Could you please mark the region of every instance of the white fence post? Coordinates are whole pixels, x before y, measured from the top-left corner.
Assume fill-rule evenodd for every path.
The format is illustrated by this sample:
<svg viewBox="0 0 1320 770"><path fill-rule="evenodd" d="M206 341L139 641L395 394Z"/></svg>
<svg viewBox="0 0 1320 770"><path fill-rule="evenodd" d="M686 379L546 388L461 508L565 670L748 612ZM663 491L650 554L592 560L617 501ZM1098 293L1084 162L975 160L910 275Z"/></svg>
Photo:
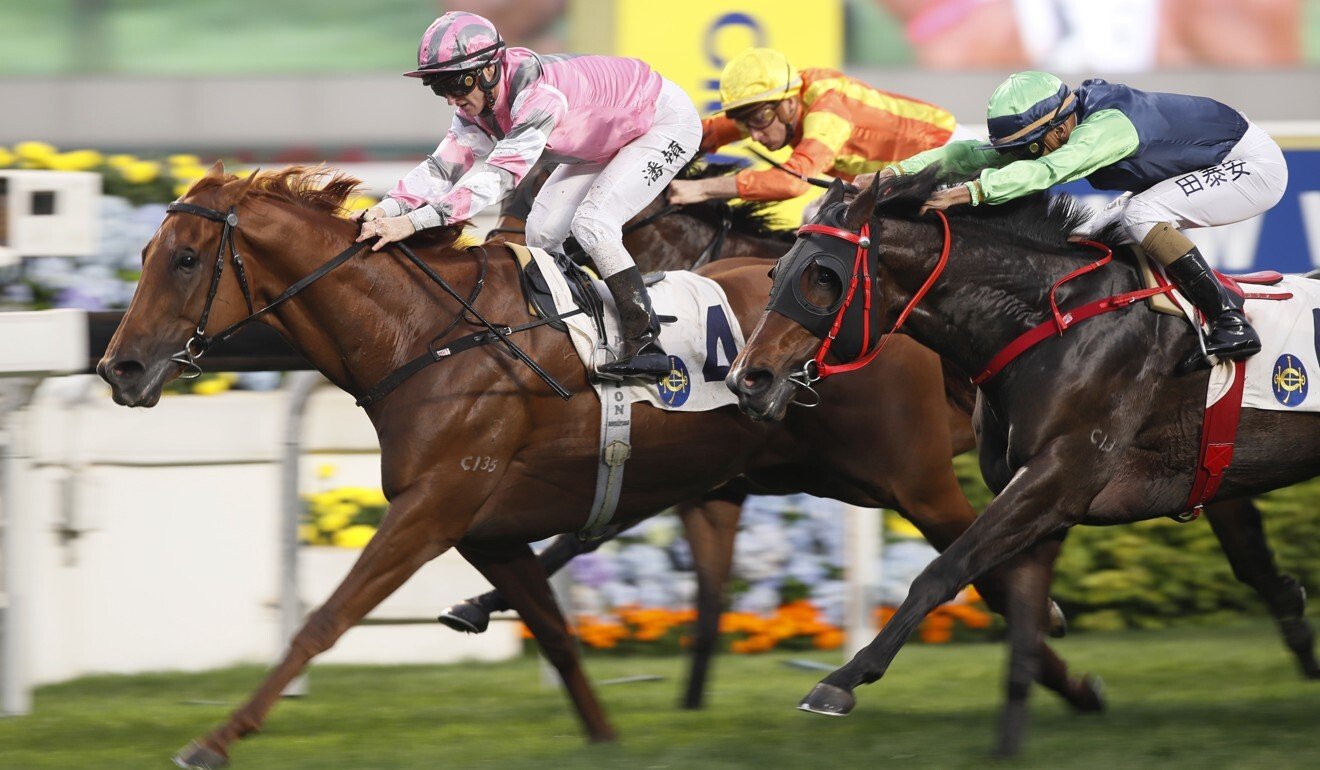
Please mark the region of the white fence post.
<svg viewBox="0 0 1320 770"><path fill-rule="evenodd" d="M881 510L845 505L844 532L845 567L847 584L845 607L845 658L850 659L873 639L877 631L874 614L880 581L880 561L882 547Z"/></svg>

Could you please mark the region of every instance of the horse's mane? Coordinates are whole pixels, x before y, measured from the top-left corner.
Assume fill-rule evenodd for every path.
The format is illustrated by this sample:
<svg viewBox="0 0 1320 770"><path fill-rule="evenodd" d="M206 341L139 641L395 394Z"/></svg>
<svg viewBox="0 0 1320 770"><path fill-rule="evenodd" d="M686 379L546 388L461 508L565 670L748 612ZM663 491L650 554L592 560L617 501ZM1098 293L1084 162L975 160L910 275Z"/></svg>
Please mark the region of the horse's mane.
<svg viewBox="0 0 1320 770"><path fill-rule="evenodd" d="M771 202L756 202L746 201L735 204L722 200L713 200L682 207L682 211L695 217L712 226L721 227L726 219L731 223L731 230L749 236L791 242L795 237L793 231L777 226L775 215L769 209ZM729 163L712 163L694 160L682 169L675 178L682 180L697 180L732 175L741 170L740 165Z"/></svg>
<svg viewBox="0 0 1320 770"><path fill-rule="evenodd" d="M959 222L991 230L1005 241L1021 244L1051 252L1076 253L1076 244L1068 243L1068 237L1083 227L1090 218L1090 211L1068 194L1048 195L1044 193L1036 193L1003 204L974 206L954 206L945 212L955 228ZM878 191L876 211L894 218L915 220L922 205L941 185L960 184L974 177L952 175L933 165L915 174L905 175L887 180ZM1089 237L1112 247L1119 242L1121 235L1118 224L1105 228Z"/></svg>
<svg viewBox="0 0 1320 770"><path fill-rule="evenodd" d="M241 196L258 195L324 214L341 217L345 212L344 205L350 196L360 189L362 182L352 176L325 166L291 166L282 169L256 172L248 179L216 170L197 181L189 191L187 197L213 189L223 194L225 188L236 183L245 184ZM423 248L450 246L460 237L468 222L462 222L438 228L428 229L410 239L408 243Z"/></svg>

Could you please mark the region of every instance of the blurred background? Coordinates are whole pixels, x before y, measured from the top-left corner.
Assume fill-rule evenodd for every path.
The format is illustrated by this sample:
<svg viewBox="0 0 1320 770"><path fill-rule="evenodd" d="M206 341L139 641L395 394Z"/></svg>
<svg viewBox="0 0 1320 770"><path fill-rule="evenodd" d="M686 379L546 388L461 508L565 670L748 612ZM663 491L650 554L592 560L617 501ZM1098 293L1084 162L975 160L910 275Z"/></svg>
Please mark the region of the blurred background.
<svg viewBox="0 0 1320 770"><path fill-rule="evenodd" d="M491 18L509 43L544 52L591 52L640 57L688 90L703 112L715 108L723 63L751 44L779 48L799 67L836 67L879 88L944 106L971 130L983 132L985 103L994 86L1015 69L1049 69L1071 84L1099 76L1145 89L1208 95L1244 111L1285 146L1291 171L1288 195L1265 217L1195 234L1212 263L1234 271L1268 268L1300 273L1320 266L1320 0L487 0L461 3L426 0L223 0L0 0L0 310L120 310L131 298L141 251L172 201L219 159L232 171L326 162L365 180L356 208L369 205L439 142L452 117L447 105L401 73L414 66L418 36L444 10L469 10ZM371 429L343 395L276 371L207 375L148 413L119 410L89 374L48 378L19 370L20 379L1 379L8 455L1 516L5 712L31 710L30 687L94 673L202 669L271 659L288 630L290 558L297 576L293 610L323 600L385 511ZM1082 632L1266 619L1251 590L1236 582L1206 525L1160 521L1123 529L1078 531L1066 548L1054 594ZM737 653L819 650L836 660L846 639L848 537L841 505L801 497L752 501L738 541L728 645ZM583 641L592 649L671 654L680 650L694 590L690 553L671 518L661 517L574 564L563 594L577 608ZM480 638L459 637L432 624L359 628L327 657L330 661L385 663L508 658L523 649L515 623ZM1308 485L1273 495L1263 502L1281 566L1313 588L1320 584L1320 487ZM934 553L900 517L885 513L878 526L866 597L875 620L882 620ZM415 623L484 586L454 558L416 579L376 619ZM1002 631L970 593L921 629L923 642L996 638ZM960 458L959 475L977 508L989 501L973 461ZM1249 645L1287 665L1267 631ZM227 619L223 636L194 608L205 603ZM1067 188L1093 204L1105 201L1083 182ZM296 519L299 545L291 557L282 533ZM786 208L786 224L805 201Z"/></svg>

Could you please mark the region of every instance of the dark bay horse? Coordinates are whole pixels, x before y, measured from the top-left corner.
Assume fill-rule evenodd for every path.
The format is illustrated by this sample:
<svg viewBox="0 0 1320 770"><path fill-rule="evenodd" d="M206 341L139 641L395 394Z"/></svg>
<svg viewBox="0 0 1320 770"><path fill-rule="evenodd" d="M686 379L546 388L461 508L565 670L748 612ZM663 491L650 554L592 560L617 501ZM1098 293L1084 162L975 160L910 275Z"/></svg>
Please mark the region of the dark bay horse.
<svg viewBox="0 0 1320 770"><path fill-rule="evenodd" d="M1184 321L1138 309L1099 316L1031 349L981 386L976 422L982 472L997 497L973 525L919 575L902 605L872 644L815 687L799 708L841 716L854 708L853 688L879 679L922 617L971 581L1022 553L1036 554L1015 578L1011 604L1031 616L1010 618L1009 702L1001 719L1000 753L1016 752L1022 730L1047 579L1036 567L1050 562L1071 525L1116 524L1177 514L1185 509L1197 455L1208 373L1174 375L1173 366L1195 343ZM800 385L812 382L821 333L797 321L840 312L845 288L852 281L858 231L869 226L870 242L861 244L873 272L870 328L888 330L906 307L912 311L902 330L966 372L978 372L1014 338L1052 316L1047 294L1054 282L1098 257L1093 248L1070 243L1066 237L1086 220L1069 200L1035 197L1002 206L964 207L949 214L950 235L934 215L921 215L918 209L939 180L935 169L868 189L849 205L840 186L829 193L816 222L834 230L806 233L777 266L770 304L726 379L745 411L761 419L779 419ZM1256 510L1244 498L1309 478L1320 472L1320 415L1243 410L1235 455L1215 500L1244 502L1207 506L1207 514L1239 577L1266 599L1308 678L1319 677L1301 586L1276 570ZM1135 265L1118 261L1060 288L1057 304L1066 311L1088 301L1140 288ZM857 340L864 311L855 311L839 334Z"/></svg>
<svg viewBox="0 0 1320 770"><path fill-rule="evenodd" d="M260 728L286 684L427 561L456 547L516 608L559 673L592 741L615 736L584 674L578 654L528 541L582 529L589 511L598 452L599 407L567 336L540 326L519 337L524 350L578 397L564 402L540 379L496 345L471 348L460 365L446 360L420 372L365 409L381 440L382 484L390 506L376 535L327 602L312 613L258 689L223 725L185 749L176 761L191 767L220 767L234 741ZM139 288L98 369L120 405L153 406L166 382L181 373L197 353L196 331L224 327L270 307L258 320L275 328L336 385L359 396L426 349L438 329L454 322L472 328L462 307L392 247L380 253L350 251L358 228L336 214L356 181L295 168L239 180L216 167L185 196L146 247ZM825 403L779 424L752 423L733 407L702 413L673 413L642 407L634 410L631 466L616 517L621 526L703 493L740 474L759 471L775 484L876 508L897 501L938 548L954 540L971 516L948 463L953 445L938 359L920 346L908 343L868 375L820 392ZM460 231L452 226L420 258L486 315L507 326L529 321L514 261L502 246L458 250L446 246ZM769 287L764 260L723 260L706 270L724 289L742 324L750 324ZM1083 711L1099 703L1089 680L1069 679L1064 663L1042 645L1042 681ZM923 437L921 442L885 448L872 440L883 428ZM1006 587L992 579L979 586L991 602L1002 608ZM878 393L886 393L878 407L861 401ZM489 459L472 471L474 455Z"/></svg>

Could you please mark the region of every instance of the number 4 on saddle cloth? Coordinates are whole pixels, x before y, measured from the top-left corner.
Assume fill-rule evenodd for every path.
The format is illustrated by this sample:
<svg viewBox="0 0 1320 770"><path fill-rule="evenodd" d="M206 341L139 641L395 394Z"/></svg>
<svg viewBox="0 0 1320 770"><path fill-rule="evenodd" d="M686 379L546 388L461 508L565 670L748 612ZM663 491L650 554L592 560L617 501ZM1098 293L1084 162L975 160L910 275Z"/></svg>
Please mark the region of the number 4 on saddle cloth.
<svg viewBox="0 0 1320 770"><path fill-rule="evenodd" d="M745 340L725 293L717 282L687 271L671 271L646 277L653 306L662 323L659 343L670 358L671 372L657 383L634 379L616 386L590 377L598 396L610 391L612 400L628 403L645 402L663 410L704 411L735 404L737 399L724 385L725 376ZM532 299L537 314L564 314L581 307L587 311L563 319L554 325L565 327L588 373L593 375L599 365L612 360L611 347L617 347L621 339L618 318L609 292L602 281L590 280L596 295L584 298L581 291L573 292L563 270L573 268L562 264L544 250L507 244L518 257L530 288L529 295L548 292L549 298ZM604 337L595 319L593 310L603 311Z"/></svg>

